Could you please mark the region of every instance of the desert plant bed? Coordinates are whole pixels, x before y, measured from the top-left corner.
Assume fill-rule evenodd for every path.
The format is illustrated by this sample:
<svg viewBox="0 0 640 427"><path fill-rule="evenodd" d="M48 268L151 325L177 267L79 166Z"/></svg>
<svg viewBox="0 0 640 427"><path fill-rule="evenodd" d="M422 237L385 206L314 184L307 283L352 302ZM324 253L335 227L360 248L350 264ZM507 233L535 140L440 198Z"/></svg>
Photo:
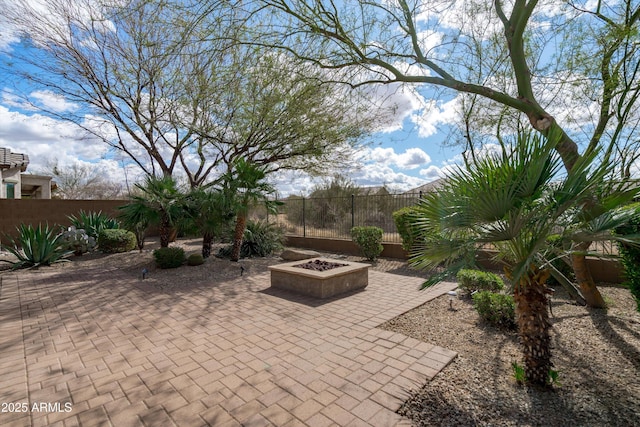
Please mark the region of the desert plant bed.
<svg viewBox="0 0 640 427"><path fill-rule="evenodd" d="M369 264L353 262L336 263L333 259L317 258L303 263L297 261L269 266L271 274L271 287L285 290L317 298L329 298L357 290L363 290L368 284L368 274ZM300 266L306 264L312 266L329 265L333 268L323 267L319 270L315 268L305 268Z"/></svg>

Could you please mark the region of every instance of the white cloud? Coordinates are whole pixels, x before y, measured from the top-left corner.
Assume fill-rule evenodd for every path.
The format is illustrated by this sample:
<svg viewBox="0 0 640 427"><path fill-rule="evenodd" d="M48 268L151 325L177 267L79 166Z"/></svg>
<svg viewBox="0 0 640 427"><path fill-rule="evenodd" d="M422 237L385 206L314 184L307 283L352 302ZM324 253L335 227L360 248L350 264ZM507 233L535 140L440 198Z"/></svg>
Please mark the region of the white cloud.
<svg viewBox="0 0 640 427"><path fill-rule="evenodd" d="M425 102L421 95L415 89L415 87L398 83L394 83L386 85L380 84L370 85L359 89L369 98L375 109L379 113L379 123L376 132L390 133L402 129L404 120L421 107Z"/></svg>
<svg viewBox="0 0 640 427"><path fill-rule="evenodd" d="M63 96L54 93L50 91L45 90L43 91L33 91L30 96L45 110L51 111L56 113L60 113L70 111L74 111L78 109L77 105L66 100Z"/></svg>
<svg viewBox="0 0 640 427"><path fill-rule="evenodd" d="M420 111L411 115L411 121L417 126L419 135L424 138L434 135L438 132L438 126L444 124L450 123L456 120L457 116L457 110L459 107L459 96L445 103L439 101L433 100L428 101L427 105Z"/></svg>
<svg viewBox="0 0 640 427"><path fill-rule="evenodd" d="M0 147L10 147L13 151L29 154L30 162L29 169L42 167L51 159L57 158L62 162L71 162L79 160L91 161L95 162L105 158L108 152L107 146L99 141L92 139L81 139L82 133L77 126L71 123L60 121L38 114L27 115L19 112L11 111L4 106L0 105Z"/></svg>
<svg viewBox="0 0 640 427"><path fill-rule="evenodd" d="M429 181L444 177L445 173L442 168L432 165L428 167L419 171L419 175L423 177Z"/></svg>
<svg viewBox="0 0 640 427"><path fill-rule="evenodd" d="M431 157L420 148L410 148L402 153L396 153L393 148L375 147L377 148L369 149L363 154L363 160L366 160L388 165L393 165L403 169L414 169L431 162Z"/></svg>

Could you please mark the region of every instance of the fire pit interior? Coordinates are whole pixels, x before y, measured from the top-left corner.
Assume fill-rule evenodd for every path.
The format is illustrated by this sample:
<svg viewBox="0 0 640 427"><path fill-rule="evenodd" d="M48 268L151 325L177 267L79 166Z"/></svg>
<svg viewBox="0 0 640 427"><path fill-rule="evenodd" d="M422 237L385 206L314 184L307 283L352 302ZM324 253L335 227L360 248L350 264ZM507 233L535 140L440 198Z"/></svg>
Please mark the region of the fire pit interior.
<svg viewBox="0 0 640 427"><path fill-rule="evenodd" d="M310 270L319 271L325 271L330 270L334 268L346 266L349 264L336 263L336 262L327 261L316 259L300 264L294 265L294 267L302 268Z"/></svg>
<svg viewBox="0 0 640 427"><path fill-rule="evenodd" d="M324 258L318 258L303 262L297 261L270 266L271 276L271 287L290 291L318 298L328 298L348 292L365 288L368 284L368 272L369 264L350 262L346 263Z"/></svg>

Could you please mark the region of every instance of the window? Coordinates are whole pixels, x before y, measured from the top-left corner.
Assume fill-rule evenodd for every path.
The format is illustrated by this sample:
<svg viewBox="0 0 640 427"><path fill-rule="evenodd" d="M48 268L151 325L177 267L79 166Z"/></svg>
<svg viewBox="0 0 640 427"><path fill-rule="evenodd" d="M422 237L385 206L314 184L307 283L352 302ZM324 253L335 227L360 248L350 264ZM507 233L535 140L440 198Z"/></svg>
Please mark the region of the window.
<svg viewBox="0 0 640 427"><path fill-rule="evenodd" d="M6 183L6 198L9 199L15 199L15 183Z"/></svg>

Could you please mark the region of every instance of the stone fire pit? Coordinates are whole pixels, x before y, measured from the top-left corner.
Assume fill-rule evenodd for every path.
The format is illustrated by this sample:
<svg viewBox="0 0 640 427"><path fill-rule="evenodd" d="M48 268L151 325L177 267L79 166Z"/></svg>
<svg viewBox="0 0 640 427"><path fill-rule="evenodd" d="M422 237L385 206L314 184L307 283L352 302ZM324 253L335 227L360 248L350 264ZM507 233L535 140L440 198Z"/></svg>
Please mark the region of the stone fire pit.
<svg viewBox="0 0 640 427"><path fill-rule="evenodd" d="M270 266L271 276L271 287L291 291L304 295L319 298L329 298L344 293L365 288L368 284L368 272L369 264L358 263L324 258L316 258L309 260L292 262ZM299 266L302 264L309 264L306 268Z"/></svg>

